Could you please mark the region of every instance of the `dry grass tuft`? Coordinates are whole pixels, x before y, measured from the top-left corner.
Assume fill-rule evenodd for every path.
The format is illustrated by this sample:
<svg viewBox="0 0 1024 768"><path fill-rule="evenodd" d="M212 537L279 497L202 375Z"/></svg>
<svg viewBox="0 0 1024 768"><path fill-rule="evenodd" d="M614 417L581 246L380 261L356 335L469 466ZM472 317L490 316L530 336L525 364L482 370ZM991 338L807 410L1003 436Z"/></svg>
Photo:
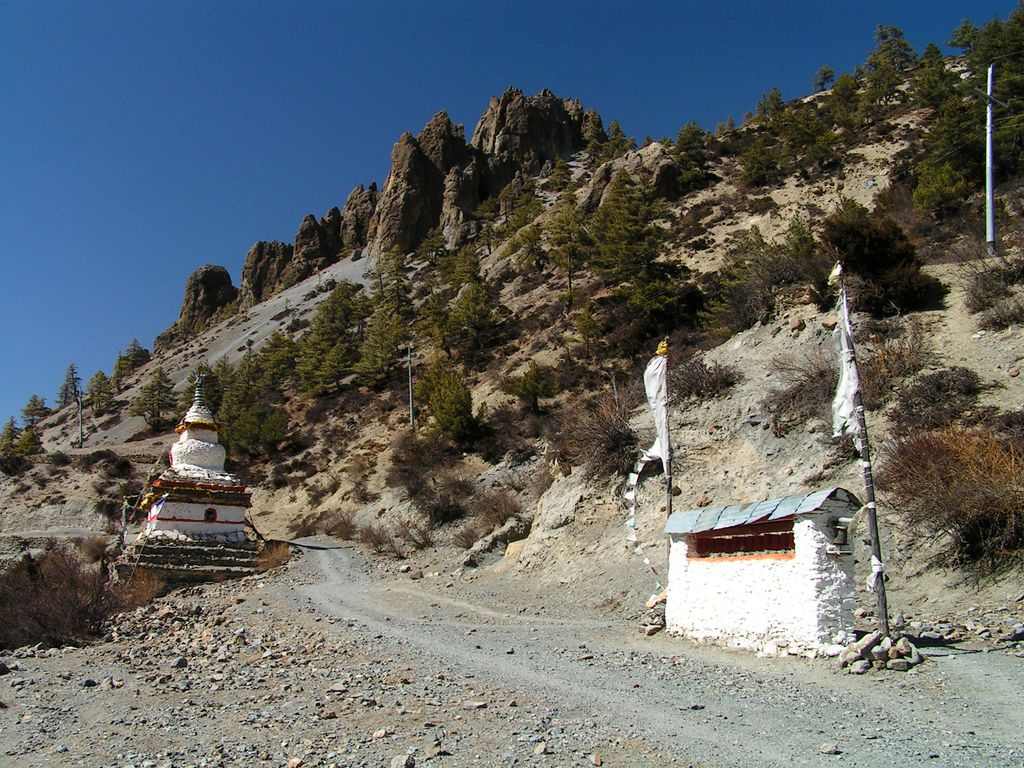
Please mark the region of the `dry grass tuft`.
<svg viewBox="0 0 1024 768"><path fill-rule="evenodd" d="M359 527L355 521L355 512L348 510L340 510L327 516L323 526L324 532L330 535L343 540L352 540L356 538L359 532Z"/></svg>
<svg viewBox="0 0 1024 768"><path fill-rule="evenodd" d="M899 383L920 371L931 361L932 355L927 338L918 322L912 320L905 325L900 325L895 328L880 330L870 335L858 356L858 367L861 377L861 393L865 407L874 410L883 405Z"/></svg>
<svg viewBox="0 0 1024 768"><path fill-rule="evenodd" d="M474 521L469 521L454 532L452 540L455 545L464 549L469 549L479 540L484 533L478 523Z"/></svg>
<svg viewBox="0 0 1024 768"><path fill-rule="evenodd" d="M420 521L407 518L403 518L396 524L396 531L399 536L416 550L426 549L434 544L433 536L429 526Z"/></svg>
<svg viewBox="0 0 1024 768"><path fill-rule="evenodd" d="M281 541L268 541L259 554L257 560L257 567L259 571L264 572L281 566L285 564L290 560L291 550L287 542Z"/></svg>
<svg viewBox="0 0 1024 768"><path fill-rule="evenodd" d="M730 366L724 366L716 362L709 365L700 356L693 356L669 367L668 372L669 391L673 402L679 402L691 398L703 400L719 396L739 382L741 377L738 371Z"/></svg>

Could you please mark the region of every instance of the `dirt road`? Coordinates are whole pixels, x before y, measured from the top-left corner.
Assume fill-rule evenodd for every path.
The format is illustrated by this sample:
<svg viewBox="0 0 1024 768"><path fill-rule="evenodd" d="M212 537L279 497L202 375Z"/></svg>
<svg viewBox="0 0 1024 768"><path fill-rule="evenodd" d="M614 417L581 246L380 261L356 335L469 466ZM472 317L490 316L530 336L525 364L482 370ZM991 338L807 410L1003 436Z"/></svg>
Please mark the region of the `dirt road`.
<svg viewBox="0 0 1024 768"><path fill-rule="evenodd" d="M559 617L513 614L447 595L444 577L414 581L380 580L365 567L362 555L343 548L309 549L303 566L323 579L298 591L319 611L360 622L374 632L399 640L412 654L438 658L451 668L483 678L498 687L545 697L585 718L603 721L627 735L663 744L683 760L713 765L818 766L832 762L861 765L1020 766L1024 761L1024 714L1018 703L1024 688L1024 665L1019 658L1000 653L972 654L945 652L911 673L881 673L860 677L841 674L827 661L757 659L744 654L697 647L668 636L643 637L630 622L584 615Z"/></svg>

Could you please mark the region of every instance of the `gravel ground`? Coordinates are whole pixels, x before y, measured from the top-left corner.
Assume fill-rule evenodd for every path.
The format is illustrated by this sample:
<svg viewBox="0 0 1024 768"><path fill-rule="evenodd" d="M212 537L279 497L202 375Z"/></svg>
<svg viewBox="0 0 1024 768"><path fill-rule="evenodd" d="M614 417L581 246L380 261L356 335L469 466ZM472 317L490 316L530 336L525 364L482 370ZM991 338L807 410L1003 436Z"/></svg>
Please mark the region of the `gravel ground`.
<svg viewBox="0 0 1024 768"><path fill-rule="evenodd" d="M0 678L0 753L4 766L356 766L433 765L809 766L834 765L1020 766L1024 759L1019 737L1024 725L1019 699L1024 683L1022 659L1005 652L963 653L951 647L909 673L840 674L831 660L765 659L693 645L668 636L643 637L631 621L585 610L567 611L554 599L545 613L475 600L475 584L453 574L384 576L359 551L328 544L307 548L285 568L266 576L178 591L113 623L107 639L91 647L48 650L23 649L3 659L9 671Z"/></svg>

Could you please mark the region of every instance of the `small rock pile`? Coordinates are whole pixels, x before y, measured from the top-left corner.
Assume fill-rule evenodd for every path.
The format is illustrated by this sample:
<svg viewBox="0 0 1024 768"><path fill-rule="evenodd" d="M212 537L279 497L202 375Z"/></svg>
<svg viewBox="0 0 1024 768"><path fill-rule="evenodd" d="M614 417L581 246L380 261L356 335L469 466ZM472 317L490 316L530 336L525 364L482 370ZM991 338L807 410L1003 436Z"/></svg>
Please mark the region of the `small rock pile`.
<svg viewBox="0 0 1024 768"><path fill-rule="evenodd" d="M905 635L894 641L890 636L884 635L879 629L867 634L859 640L849 644L838 656L839 667L852 674L864 674L872 669L881 670L907 671L921 663L923 658L918 650Z"/></svg>

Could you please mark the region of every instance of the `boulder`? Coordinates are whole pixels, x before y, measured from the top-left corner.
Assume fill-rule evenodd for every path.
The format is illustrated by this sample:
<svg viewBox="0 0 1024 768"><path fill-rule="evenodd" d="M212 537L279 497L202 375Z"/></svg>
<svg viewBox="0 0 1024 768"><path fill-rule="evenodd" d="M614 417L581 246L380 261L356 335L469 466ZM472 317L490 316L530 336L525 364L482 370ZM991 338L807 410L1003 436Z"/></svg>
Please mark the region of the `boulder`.
<svg viewBox="0 0 1024 768"><path fill-rule="evenodd" d="M666 147L658 142L653 142L639 150L629 151L623 156L607 162L596 169L580 200L580 207L587 213L593 212L601 205L615 176L624 171L634 180L648 183L656 196L668 199L676 197L681 170Z"/></svg>

